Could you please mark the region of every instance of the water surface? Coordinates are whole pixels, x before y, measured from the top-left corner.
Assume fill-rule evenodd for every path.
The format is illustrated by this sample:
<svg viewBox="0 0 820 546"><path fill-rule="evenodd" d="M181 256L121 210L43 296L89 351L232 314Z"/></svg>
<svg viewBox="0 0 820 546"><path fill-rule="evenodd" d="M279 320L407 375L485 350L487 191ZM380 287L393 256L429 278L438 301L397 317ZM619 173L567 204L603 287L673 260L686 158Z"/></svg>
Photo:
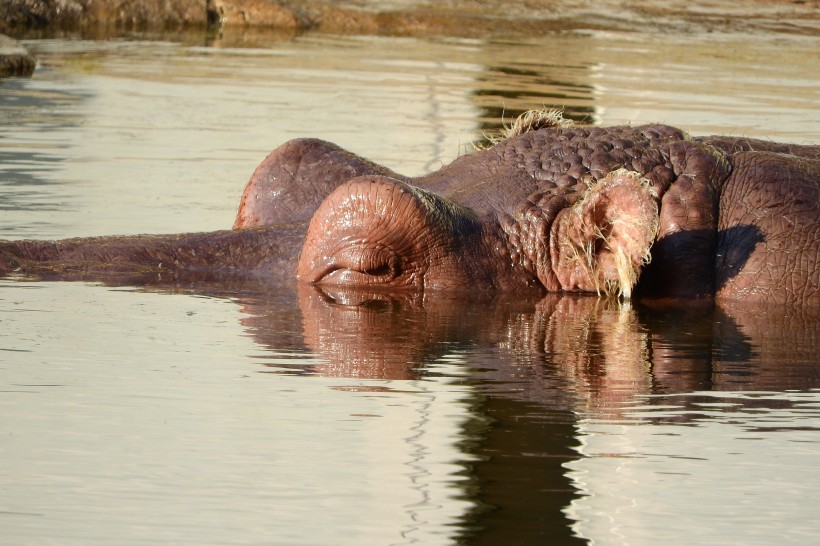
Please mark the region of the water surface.
<svg viewBox="0 0 820 546"><path fill-rule="evenodd" d="M522 299L327 293L239 281L122 286L12 279L0 283L0 543L110 544L181 543L212 544L581 544L807 544L816 536L820 415L817 310L738 305L661 308L613 305L580 296ZM526 108L562 107L570 118L595 124L664 121L698 134L717 132L796 142L818 142L820 91L816 37L775 34L670 35L574 32L508 41L437 38L229 35L215 41L196 35L28 40L41 61L34 78L0 81L0 237L9 239L212 230L230 227L244 182L269 151L289 138L317 135L408 174L420 174L449 162Z"/></svg>

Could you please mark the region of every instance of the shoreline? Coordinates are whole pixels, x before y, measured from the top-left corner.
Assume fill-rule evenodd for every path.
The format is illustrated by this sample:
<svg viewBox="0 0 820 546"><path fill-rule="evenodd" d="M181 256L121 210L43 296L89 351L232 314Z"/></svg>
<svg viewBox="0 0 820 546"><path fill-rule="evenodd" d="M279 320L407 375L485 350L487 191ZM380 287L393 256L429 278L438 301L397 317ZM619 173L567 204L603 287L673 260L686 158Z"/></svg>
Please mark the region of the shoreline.
<svg viewBox="0 0 820 546"><path fill-rule="evenodd" d="M532 36L567 30L603 30L628 32L657 31L676 33L733 31L817 35L820 31L820 0L739 0L731 4L694 0L681 7L659 0L639 0L632 2L617 0L525 0L512 6L503 0L394 0L377 10L367 1L333 2L329 0L160 0L0 0L0 33L18 37L34 31L59 31L104 32L209 28L214 31L242 28L267 29L297 33L311 31L333 34L475 37Z"/></svg>

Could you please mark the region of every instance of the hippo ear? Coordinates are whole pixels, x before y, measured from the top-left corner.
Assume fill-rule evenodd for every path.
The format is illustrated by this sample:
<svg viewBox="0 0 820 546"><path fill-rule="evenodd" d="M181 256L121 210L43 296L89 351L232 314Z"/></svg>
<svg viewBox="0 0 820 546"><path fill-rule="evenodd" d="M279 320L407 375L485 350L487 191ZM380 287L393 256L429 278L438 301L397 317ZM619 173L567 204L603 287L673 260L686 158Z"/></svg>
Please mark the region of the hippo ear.
<svg viewBox="0 0 820 546"><path fill-rule="evenodd" d="M638 279L642 268L650 260L650 249L657 235L659 224L657 196L650 184L637 173L620 168L592 185L582 199L572 207L561 211L552 226L550 238L550 250L552 269L563 289L602 292L608 295L616 294L628 299Z"/></svg>

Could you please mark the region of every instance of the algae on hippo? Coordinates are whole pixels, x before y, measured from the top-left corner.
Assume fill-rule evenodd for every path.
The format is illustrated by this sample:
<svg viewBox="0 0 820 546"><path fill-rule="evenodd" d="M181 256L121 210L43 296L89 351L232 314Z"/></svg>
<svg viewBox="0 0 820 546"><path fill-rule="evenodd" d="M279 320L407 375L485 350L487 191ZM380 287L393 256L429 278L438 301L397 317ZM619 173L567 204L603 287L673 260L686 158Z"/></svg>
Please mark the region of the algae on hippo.
<svg viewBox="0 0 820 546"><path fill-rule="evenodd" d="M437 171L417 178L406 177L318 139L297 139L279 146L260 164L246 186L233 230L201 234L73 239L61 241L16 241L0 243L0 269L63 278L85 278L102 275L180 276L189 274L252 275L281 280L296 277L302 283L411 290L587 291L631 297L711 297L793 303L820 304L820 274L817 267L820 237L820 146L787 144L722 136L692 137L677 128L661 125L600 127L574 126L553 113L543 112L522 118L505 137L488 148L464 155Z"/></svg>

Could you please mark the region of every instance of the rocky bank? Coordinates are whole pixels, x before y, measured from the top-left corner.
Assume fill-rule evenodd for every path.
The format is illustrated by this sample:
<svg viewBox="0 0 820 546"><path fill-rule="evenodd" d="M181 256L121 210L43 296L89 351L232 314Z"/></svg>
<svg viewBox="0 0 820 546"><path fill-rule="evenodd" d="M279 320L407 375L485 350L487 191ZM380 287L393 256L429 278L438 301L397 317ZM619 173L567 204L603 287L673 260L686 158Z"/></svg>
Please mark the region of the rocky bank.
<svg viewBox="0 0 820 546"><path fill-rule="evenodd" d="M626 31L658 30L680 32L703 30L742 30L795 32L816 35L820 30L820 0L737 0L730 2L691 0L685 3L672 3L662 0L522 0L515 2L504 0L396 0L380 3L364 0L335 1L331 0L0 0L0 31L11 35L32 29L87 30L153 30L186 27L266 27L299 32L309 30L336 33L407 35L488 36L503 34L529 35L575 28Z"/></svg>
<svg viewBox="0 0 820 546"><path fill-rule="evenodd" d="M36 63L36 59L17 41L5 35L0 34L0 78L20 76L29 76L33 73Z"/></svg>

